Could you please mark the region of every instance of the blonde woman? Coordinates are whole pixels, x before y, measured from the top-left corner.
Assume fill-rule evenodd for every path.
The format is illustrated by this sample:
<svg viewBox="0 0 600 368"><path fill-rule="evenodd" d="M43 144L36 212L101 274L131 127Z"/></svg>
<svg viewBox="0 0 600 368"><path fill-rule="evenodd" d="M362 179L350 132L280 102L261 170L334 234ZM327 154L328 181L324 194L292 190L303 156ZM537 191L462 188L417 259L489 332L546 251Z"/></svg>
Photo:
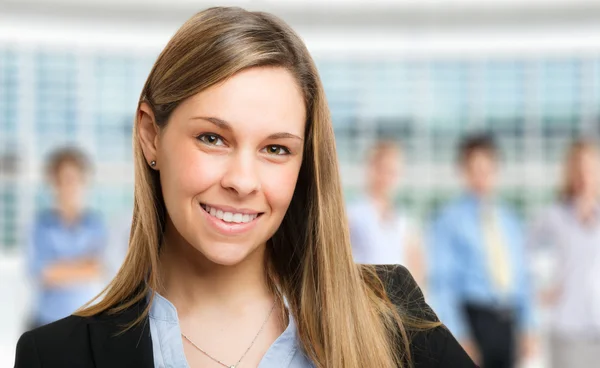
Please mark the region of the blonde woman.
<svg viewBox="0 0 600 368"><path fill-rule="evenodd" d="M552 367L571 367L575 368L596 366L600 357L600 287L598 281L600 277L600 204L598 191L600 183L600 159L597 146L590 141L581 140L573 143L564 164L564 182L557 202L544 212L535 222L530 235L530 245L537 256L547 260L549 265L555 265L551 271L551 277L540 283L542 302L550 312L550 324L551 336L550 347Z"/></svg>
<svg viewBox="0 0 600 368"><path fill-rule="evenodd" d="M424 281L424 261L417 227L412 219L403 211L396 208L394 200L402 170L402 150L399 144L390 140L380 140L371 147L367 160L366 184L365 193L359 198L351 203L348 208L348 217L354 258L357 263L364 264L402 264L410 271L418 283L422 288Z"/></svg>
<svg viewBox="0 0 600 368"><path fill-rule="evenodd" d="M302 41L286 24L271 15L234 8L212 8L194 16L177 32L156 61L142 92L135 121L135 203L129 251L122 267L100 300L59 322L23 335L17 346L16 367L177 367L343 368L386 367L470 367L474 365L425 304L413 280L404 268L379 269L383 283L373 268L356 266L353 262L340 185L332 127L323 89L313 62Z"/></svg>

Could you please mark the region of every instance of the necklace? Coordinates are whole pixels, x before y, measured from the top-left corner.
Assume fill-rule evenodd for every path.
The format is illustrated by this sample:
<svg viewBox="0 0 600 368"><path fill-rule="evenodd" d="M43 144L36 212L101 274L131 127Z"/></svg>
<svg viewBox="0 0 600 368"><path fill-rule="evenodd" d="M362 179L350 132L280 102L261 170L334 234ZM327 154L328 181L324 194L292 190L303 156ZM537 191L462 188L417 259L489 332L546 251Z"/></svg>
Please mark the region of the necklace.
<svg viewBox="0 0 600 368"><path fill-rule="evenodd" d="M262 325L257 333L246 350L239 359L234 365L229 365L224 363L218 359L212 356L204 350L198 346L188 337L182 333L180 334L191 344L198 350L212 360L221 365L228 368L236 368L240 363L254 344L260 334L264 328L272 313L275 308L276 302L274 302L272 307Z"/></svg>

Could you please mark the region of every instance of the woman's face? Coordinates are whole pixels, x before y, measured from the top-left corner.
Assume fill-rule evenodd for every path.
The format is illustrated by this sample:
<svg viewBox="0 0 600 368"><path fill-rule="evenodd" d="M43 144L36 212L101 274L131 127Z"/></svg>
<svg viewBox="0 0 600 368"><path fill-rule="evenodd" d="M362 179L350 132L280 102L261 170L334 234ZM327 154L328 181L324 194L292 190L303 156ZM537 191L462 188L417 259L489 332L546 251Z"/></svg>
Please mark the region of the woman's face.
<svg viewBox="0 0 600 368"><path fill-rule="evenodd" d="M261 67L247 70L186 100L175 109L166 126L153 140L155 144L155 156L147 155L151 150L144 149L148 162L156 160L169 220L182 239L197 250L207 259L215 264L232 265L239 263L265 244L280 226L293 195L302 160L306 115L303 95L292 74L283 68ZM142 122L142 136L146 125Z"/></svg>
<svg viewBox="0 0 600 368"><path fill-rule="evenodd" d="M82 169L73 163L69 162L64 162L59 166L57 171L52 178L52 185L57 203L57 206L62 210L78 212L83 208L84 204L86 176Z"/></svg>
<svg viewBox="0 0 600 368"><path fill-rule="evenodd" d="M392 197L398 185L401 174L402 166L398 151L393 150L381 153L370 161L369 176L368 180L371 188L373 190L378 194L387 197Z"/></svg>
<svg viewBox="0 0 600 368"><path fill-rule="evenodd" d="M574 168L575 172L575 186L578 195L585 196L595 196L598 191L598 187L600 180L600 163L595 150L591 149L587 149L579 153L577 161Z"/></svg>

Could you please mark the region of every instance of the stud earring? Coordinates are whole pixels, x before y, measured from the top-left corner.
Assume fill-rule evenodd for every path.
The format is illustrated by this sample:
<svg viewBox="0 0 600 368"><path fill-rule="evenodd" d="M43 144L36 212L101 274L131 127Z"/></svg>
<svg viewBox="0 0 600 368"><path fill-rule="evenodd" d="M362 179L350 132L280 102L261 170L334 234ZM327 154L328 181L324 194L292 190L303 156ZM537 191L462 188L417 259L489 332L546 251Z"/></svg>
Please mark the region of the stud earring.
<svg viewBox="0 0 600 368"><path fill-rule="evenodd" d="M156 165L156 161L152 160L154 161L151 161L150 165L152 166L150 167L155 167Z"/></svg>

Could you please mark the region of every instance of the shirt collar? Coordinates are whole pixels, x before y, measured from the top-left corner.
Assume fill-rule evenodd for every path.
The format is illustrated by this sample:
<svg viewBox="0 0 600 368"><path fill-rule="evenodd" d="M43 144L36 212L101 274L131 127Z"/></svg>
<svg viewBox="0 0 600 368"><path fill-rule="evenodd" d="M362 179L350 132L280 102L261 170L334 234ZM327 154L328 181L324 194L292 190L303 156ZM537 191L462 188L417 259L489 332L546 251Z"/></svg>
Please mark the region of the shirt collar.
<svg viewBox="0 0 600 368"><path fill-rule="evenodd" d="M494 208L498 206L498 197L494 196L483 198L474 193L470 192L465 192L463 195L463 199L465 203L469 205L479 209L490 208Z"/></svg>
<svg viewBox="0 0 600 368"><path fill-rule="evenodd" d="M147 299L151 304L149 314L151 318L173 323L178 323L178 316L176 308L171 302L157 292L153 293L151 289L147 295ZM152 294L154 295L152 300Z"/></svg>
<svg viewBox="0 0 600 368"><path fill-rule="evenodd" d="M578 219L577 210L574 201L571 200L569 201L564 202L564 207L569 214ZM597 203L594 208L592 221L589 223L596 224L600 223L600 203Z"/></svg>
<svg viewBox="0 0 600 368"><path fill-rule="evenodd" d="M178 323L178 315L176 307L167 299L161 295L157 292L154 292L154 299L152 300L149 312L149 316L154 319L160 320L172 323ZM295 330L295 322L291 313L288 313L289 318L289 323ZM146 298L149 304L152 298L152 290L150 290ZM284 295L284 304L287 310L289 308L289 304L287 299Z"/></svg>

